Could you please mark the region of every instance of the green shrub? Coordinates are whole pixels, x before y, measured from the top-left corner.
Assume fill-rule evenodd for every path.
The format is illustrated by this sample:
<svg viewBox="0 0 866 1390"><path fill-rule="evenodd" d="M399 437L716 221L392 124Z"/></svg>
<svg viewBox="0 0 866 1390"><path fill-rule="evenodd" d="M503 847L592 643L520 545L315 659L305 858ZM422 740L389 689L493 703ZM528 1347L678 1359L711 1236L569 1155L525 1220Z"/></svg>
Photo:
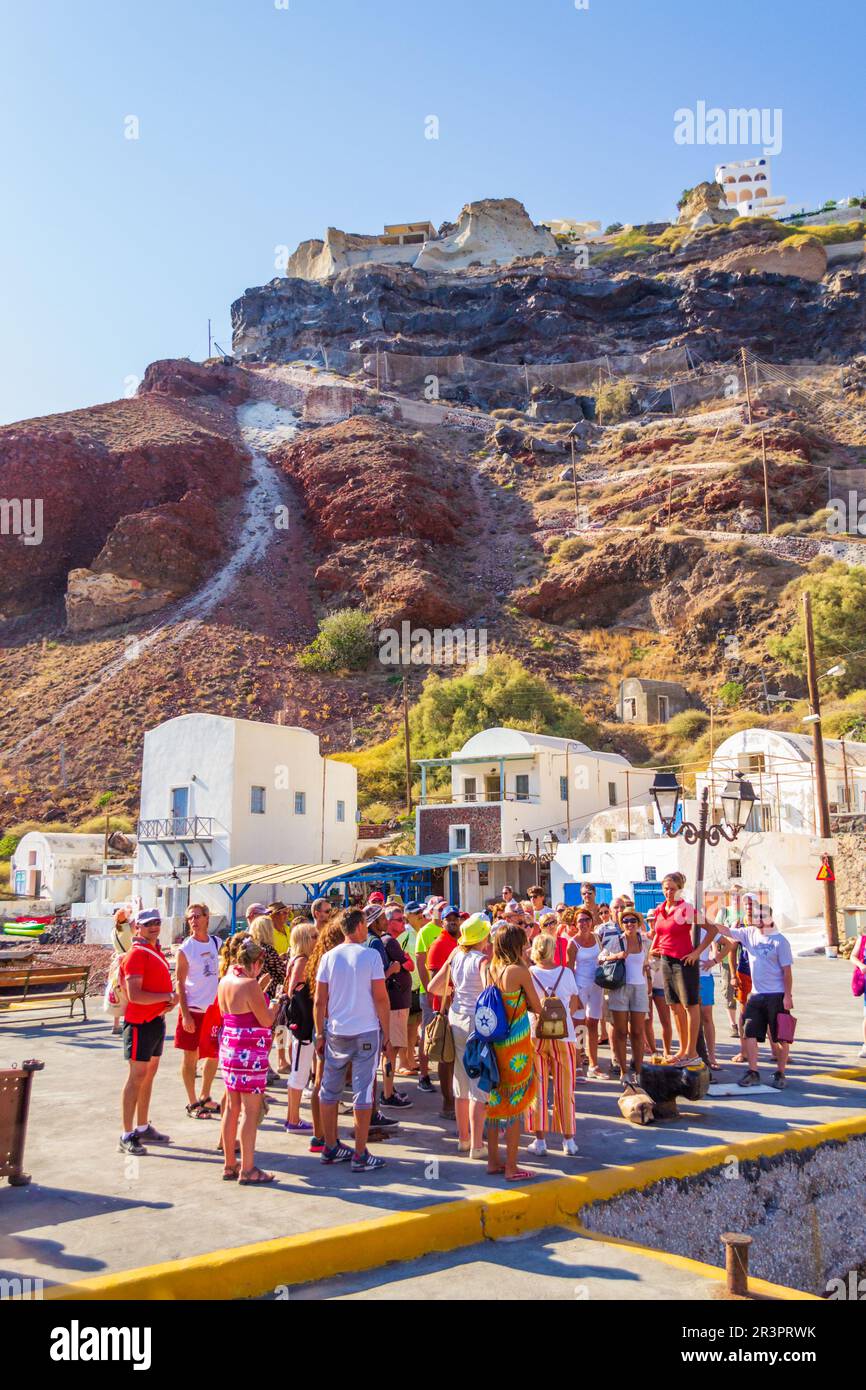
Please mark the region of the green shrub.
<svg viewBox="0 0 866 1390"><path fill-rule="evenodd" d="M557 565L570 563L580 558L591 546L591 542L580 537L568 537L557 546L552 562Z"/></svg>
<svg viewBox="0 0 866 1390"><path fill-rule="evenodd" d="M596 415L601 424L612 424L619 423L633 414L635 409L635 403L632 384L627 380L616 382L610 382L601 386L595 395Z"/></svg>
<svg viewBox="0 0 866 1390"><path fill-rule="evenodd" d="M866 655L863 651L863 633L866 628L866 567L834 562L821 572L812 573L788 586L782 597L799 598L805 590L811 593L816 658L821 670L844 661L845 669L843 676L831 678L836 689L844 693L866 684ZM788 669L801 674L805 669L805 639L800 614L785 635L769 639L768 648Z"/></svg>
<svg viewBox="0 0 866 1390"><path fill-rule="evenodd" d="M390 820L393 814L392 807L382 801L371 801L362 807L360 812L362 821L373 824L381 824Z"/></svg>
<svg viewBox="0 0 866 1390"><path fill-rule="evenodd" d="M726 708L732 709L739 705L744 695L744 687L742 683L737 681L728 681L721 686L718 693L720 699Z"/></svg>
<svg viewBox="0 0 866 1390"><path fill-rule="evenodd" d="M687 709L673 716L668 722L666 729L674 737L679 740L689 741L695 739L708 727L710 720L709 714L705 711L697 709Z"/></svg>
<svg viewBox="0 0 866 1390"><path fill-rule="evenodd" d="M366 668L372 658L374 649L372 622L369 614L359 608L343 608L329 615L320 622L318 635L299 656L299 664L306 669L322 671L355 670Z"/></svg>

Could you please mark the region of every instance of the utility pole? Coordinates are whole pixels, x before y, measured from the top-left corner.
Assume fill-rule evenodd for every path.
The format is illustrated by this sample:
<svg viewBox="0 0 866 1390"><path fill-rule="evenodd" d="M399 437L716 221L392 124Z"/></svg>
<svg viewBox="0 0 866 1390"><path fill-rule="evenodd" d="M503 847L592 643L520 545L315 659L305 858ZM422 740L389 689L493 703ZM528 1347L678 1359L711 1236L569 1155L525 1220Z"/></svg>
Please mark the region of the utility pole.
<svg viewBox="0 0 866 1390"><path fill-rule="evenodd" d="M751 396L748 379L748 373L745 347L741 347L741 356L744 381L747 399L748 419L749 426L752 424L752 407Z"/></svg>
<svg viewBox="0 0 866 1390"><path fill-rule="evenodd" d="M822 838L828 840L831 836L830 815L820 711L820 698L816 666L810 592L803 595L805 650L810 713L815 717L812 724L819 831ZM835 879L831 877L823 881L825 921L828 948L835 954L839 944ZM834 872L833 857L829 854L824 860L832 876Z"/></svg>
<svg viewBox="0 0 866 1390"><path fill-rule="evenodd" d="M667 525L670 529L671 521L672 487L673 483L673 467L671 466L669 473L669 481L667 505Z"/></svg>
<svg viewBox="0 0 866 1390"><path fill-rule="evenodd" d="M571 447L572 475L575 510L575 526L577 530L581 529L579 523L579 512L578 489L576 470L576 462L574 438L572 434L570 441Z"/></svg>
<svg viewBox="0 0 866 1390"><path fill-rule="evenodd" d="M407 815L411 815L413 810L412 803L412 780L410 742L408 692L408 678L405 668L402 675L402 689L405 759L406 791L406 809Z"/></svg>
<svg viewBox="0 0 866 1390"><path fill-rule="evenodd" d="M208 318L208 359L210 359L212 355L212 322L210 318Z"/></svg>
<svg viewBox="0 0 866 1390"><path fill-rule="evenodd" d="M766 449L765 430L762 429L761 434L762 456L764 490L765 510L765 525L766 533L770 534L770 516L767 461Z"/></svg>

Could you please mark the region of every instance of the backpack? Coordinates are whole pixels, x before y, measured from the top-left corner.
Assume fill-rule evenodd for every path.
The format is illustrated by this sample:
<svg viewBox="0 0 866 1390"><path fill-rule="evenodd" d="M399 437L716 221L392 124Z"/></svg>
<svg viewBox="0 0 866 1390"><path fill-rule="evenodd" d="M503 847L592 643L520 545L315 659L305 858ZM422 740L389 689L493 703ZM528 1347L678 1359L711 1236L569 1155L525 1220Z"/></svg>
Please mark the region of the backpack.
<svg viewBox="0 0 866 1390"><path fill-rule="evenodd" d="M495 985L488 985L480 994L475 1006L474 1019L474 1029L481 1039L490 1042L500 1041L508 1035L509 1024L501 992Z"/></svg>
<svg viewBox="0 0 866 1390"><path fill-rule="evenodd" d="M296 1041L303 1044L313 1041L314 1019L313 1001L307 982L303 980L292 992L288 1000L285 1012L285 1025Z"/></svg>
<svg viewBox="0 0 866 1390"><path fill-rule="evenodd" d="M550 992L541 986L544 997L541 1002L541 1008L535 1024L535 1037L542 1039L560 1040L568 1037L567 1011L563 1002L556 992L565 967L562 966Z"/></svg>

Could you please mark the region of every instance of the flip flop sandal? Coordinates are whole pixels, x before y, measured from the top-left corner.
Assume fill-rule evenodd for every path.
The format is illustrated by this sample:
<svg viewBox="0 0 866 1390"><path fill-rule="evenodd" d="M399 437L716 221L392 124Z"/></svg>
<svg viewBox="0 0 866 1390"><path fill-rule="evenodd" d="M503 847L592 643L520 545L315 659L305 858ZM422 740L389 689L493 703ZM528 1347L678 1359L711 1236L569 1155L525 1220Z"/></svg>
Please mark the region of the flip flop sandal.
<svg viewBox="0 0 866 1390"><path fill-rule="evenodd" d="M534 1172L529 1170L522 1170L518 1169L512 1176L506 1176L506 1181L513 1182L522 1182L534 1179L538 1175Z"/></svg>
<svg viewBox="0 0 866 1390"><path fill-rule="evenodd" d="M208 1119L218 1117L221 1113L221 1109L219 1104L213 1101L211 1097L205 1097L198 1102L198 1113L196 1117L200 1119L204 1118Z"/></svg>
<svg viewBox="0 0 866 1390"><path fill-rule="evenodd" d="M195 1102L188 1104L185 1108L188 1116L192 1117L199 1118L199 1112L202 1104L199 1100Z"/></svg>
<svg viewBox="0 0 866 1390"><path fill-rule="evenodd" d="M240 1170L239 1165L236 1165L232 1168L224 1169L222 1176L222 1181L235 1181L239 1179L239 1174Z"/></svg>
<svg viewBox="0 0 866 1390"><path fill-rule="evenodd" d="M238 1176L238 1185L263 1185L271 1183L275 1181L275 1175L272 1173L267 1173L257 1167L248 1171L245 1177L241 1172Z"/></svg>

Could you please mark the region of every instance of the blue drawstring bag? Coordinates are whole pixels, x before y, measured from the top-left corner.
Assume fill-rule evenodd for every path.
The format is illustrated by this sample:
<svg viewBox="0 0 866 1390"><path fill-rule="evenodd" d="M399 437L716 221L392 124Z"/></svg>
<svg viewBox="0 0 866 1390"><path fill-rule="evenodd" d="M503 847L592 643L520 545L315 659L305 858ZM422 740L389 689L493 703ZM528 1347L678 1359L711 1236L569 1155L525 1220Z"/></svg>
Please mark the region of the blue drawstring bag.
<svg viewBox="0 0 866 1390"><path fill-rule="evenodd" d="M495 985L489 985L481 993L476 1003L474 1015L474 1030L481 1038L491 1042L503 1040L508 1035L509 1025L504 1003L500 990Z"/></svg>

